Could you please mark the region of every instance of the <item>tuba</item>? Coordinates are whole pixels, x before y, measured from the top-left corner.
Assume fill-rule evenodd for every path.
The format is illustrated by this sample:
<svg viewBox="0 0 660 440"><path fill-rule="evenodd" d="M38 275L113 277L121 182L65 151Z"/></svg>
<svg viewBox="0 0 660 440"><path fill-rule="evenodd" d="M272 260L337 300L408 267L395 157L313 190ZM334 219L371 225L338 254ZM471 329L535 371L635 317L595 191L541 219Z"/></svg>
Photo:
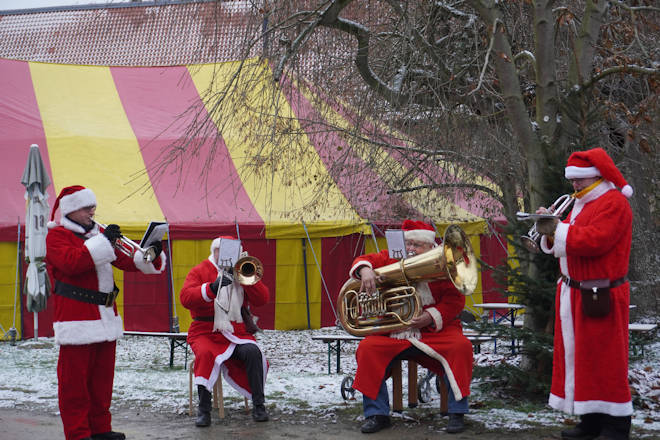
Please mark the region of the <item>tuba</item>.
<svg viewBox="0 0 660 440"><path fill-rule="evenodd" d="M463 230L458 225L451 225L446 230L442 245L420 254L374 270L379 277L378 291L373 294L359 291L361 282L352 278L345 282L340 291L337 301L340 322L346 331L355 336L359 336L403 330L409 326L411 321L422 309L421 302L414 286L417 282L449 279L463 295L470 295L476 287L478 280L478 275L475 256L470 242Z"/></svg>

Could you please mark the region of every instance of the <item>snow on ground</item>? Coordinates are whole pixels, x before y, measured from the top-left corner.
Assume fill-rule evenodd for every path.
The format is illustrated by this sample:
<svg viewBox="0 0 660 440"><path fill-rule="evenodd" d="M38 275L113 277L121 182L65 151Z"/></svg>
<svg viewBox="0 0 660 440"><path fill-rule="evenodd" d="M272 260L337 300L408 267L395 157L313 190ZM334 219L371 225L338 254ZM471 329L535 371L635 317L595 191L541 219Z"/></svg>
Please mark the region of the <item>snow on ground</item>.
<svg viewBox="0 0 660 440"><path fill-rule="evenodd" d="M354 374L356 366L354 354L357 345L354 341L342 344L341 367L342 373L336 375L336 358L334 352L331 357L331 374L328 374L328 356L327 345L321 341L313 341L310 336L341 332L333 327L319 330L287 331L266 330L258 334L258 339L270 363L266 389L267 405L274 405L284 413L306 411L317 417L332 418L338 406L352 408L361 415L361 395L356 391L354 400L343 400L341 393L342 378ZM169 367L170 346L167 338L131 336L118 341L113 406L185 414L188 410L188 370L184 369L185 353L183 348L175 348L174 368ZM51 337L37 340L19 341L14 347L7 343L0 344L0 407L15 407L57 413L57 386L56 369L58 350ZM646 346L644 358L631 360L630 378L635 398L634 426L660 435L660 341ZM470 418L494 428L523 429L532 425L560 426L568 416L548 409L528 409L472 408ZM480 365L492 365L504 362L516 363L519 359L499 350L494 355L492 341L481 345L481 353L475 355L475 361ZM243 405L243 399L230 386L225 386L225 406L237 408ZM480 388L480 380L474 379L472 386L471 401L492 400ZM440 396L433 390L431 402L420 403L420 408L438 408ZM408 387L404 373L404 391ZM188 362L192 355L188 349Z"/></svg>

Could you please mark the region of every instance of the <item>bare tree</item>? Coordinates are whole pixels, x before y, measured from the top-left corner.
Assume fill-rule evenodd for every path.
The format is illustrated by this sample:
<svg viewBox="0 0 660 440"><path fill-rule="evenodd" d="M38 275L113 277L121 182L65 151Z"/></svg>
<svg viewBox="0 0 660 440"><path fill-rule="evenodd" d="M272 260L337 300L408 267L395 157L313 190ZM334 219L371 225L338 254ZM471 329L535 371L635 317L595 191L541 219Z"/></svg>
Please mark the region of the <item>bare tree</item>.
<svg viewBox="0 0 660 440"><path fill-rule="evenodd" d="M244 59L218 76L203 98L210 118L199 116L190 127L189 135L164 156L164 164L197 154L195 138L216 134L217 126L239 128L245 155L252 158L241 165L245 174L263 178L266 193L297 174L317 183L321 163L300 146L310 139L326 146L332 177L355 187L354 199L366 200L378 193L367 181L374 171L382 180L387 194L400 194L431 217L442 212L447 198L461 197L485 208L492 215L502 213L515 224L515 212L548 205L568 188L560 182L566 157L574 150L598 145L608 150L638 192L632 200L635 217L635 265L630 274L640 290L657 294L641 280L655 280L652 267L657 267L656 257L639 237L643 230L657 234L657 187L658 101L660 62L657 26L660 11L652 0L522 1L464 0L437 1L355 0L256 1L240 2L250 13L245 28ZM331 202L322 190L307 199L306 211ZM534 318L534 308L526 324L538 330L547 325ZM533 277L537 268L532 259L526 270ZM360 214L376 219L379 210ZM407 215L406 206L400 206L400 216ZM295 115L287 111L290 106L298 110Z"/></svg>

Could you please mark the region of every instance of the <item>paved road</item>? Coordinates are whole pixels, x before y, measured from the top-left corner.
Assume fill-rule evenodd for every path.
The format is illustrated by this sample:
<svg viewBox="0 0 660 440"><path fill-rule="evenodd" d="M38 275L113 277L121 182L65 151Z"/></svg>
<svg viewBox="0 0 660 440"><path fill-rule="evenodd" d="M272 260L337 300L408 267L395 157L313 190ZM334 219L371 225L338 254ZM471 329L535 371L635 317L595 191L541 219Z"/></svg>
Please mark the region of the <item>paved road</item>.
<svg viewBox="0 0 660 440"><path fill-rule="evenodd" d="M114 410L113 415L113 428L126 433L128 440L208 440L227 439L306 440L310 439L327 440L334 439L351 440L355 439L368 440L399 440L409 438L417 440L445 438L455 440L496 440L505 439L528 440L557 440L559 436L555 429L540 428L534 431L492 432L486 431L481 425L469 423L467 432L451 435L444 432L446 418L425 420L420 423L394 419L394 426L374 435L366 435L359 432L360 422L350 415L339 415L337 419L326 419L303 416L296 414L271 414L271 421L264 423L254 423L248 414L242 411L231 412L226 419L220 421L214 413L213 425L207 428L196 428L191 417L184 415L149 413L138 413L134 410ZM30 412L11 409L0 409L0 440L39 440L44 439L55 440L64 439L61 422L58 415L50 413Z"/></svg>

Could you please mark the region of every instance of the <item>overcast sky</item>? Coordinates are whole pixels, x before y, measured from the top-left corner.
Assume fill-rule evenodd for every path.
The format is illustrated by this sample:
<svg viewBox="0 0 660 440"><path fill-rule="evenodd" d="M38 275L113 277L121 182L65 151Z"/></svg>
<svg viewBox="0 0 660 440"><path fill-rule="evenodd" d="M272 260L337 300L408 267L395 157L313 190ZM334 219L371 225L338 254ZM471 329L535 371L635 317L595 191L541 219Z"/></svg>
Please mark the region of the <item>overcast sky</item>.
<svg viewBox="0 0 660 440"><path fill-rule="evenodd" d="M28 9L58 6L79 5L105 3L118 3L127 2L130 0L0 0L0 10Z"/></svg>

